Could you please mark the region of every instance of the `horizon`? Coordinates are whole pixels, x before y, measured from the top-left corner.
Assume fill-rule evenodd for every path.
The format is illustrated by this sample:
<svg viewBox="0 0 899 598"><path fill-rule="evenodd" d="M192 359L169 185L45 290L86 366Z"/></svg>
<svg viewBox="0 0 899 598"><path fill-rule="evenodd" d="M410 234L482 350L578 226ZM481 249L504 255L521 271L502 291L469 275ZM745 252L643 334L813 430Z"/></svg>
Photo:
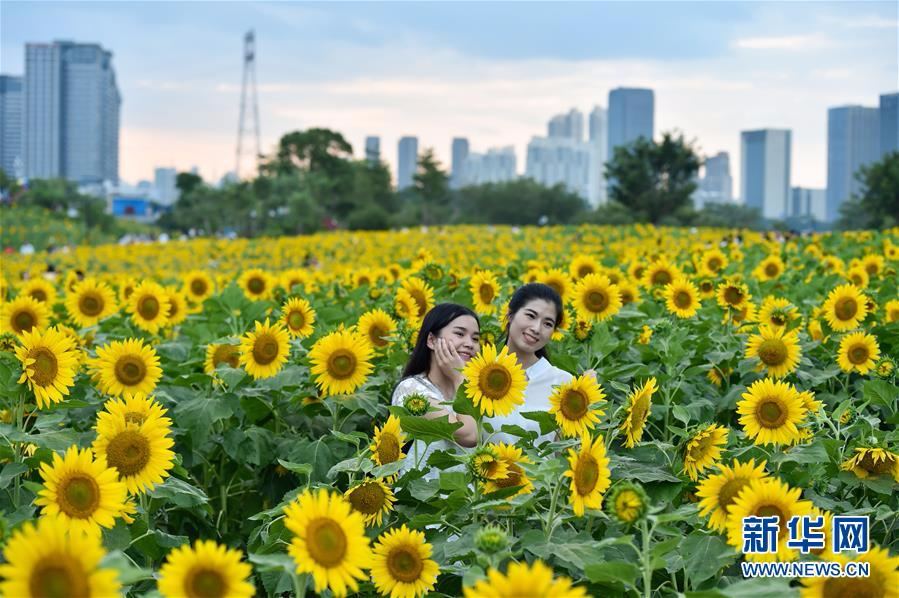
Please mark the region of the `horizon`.
<svg viewBox="0 0 899 598"><path fill-rule="evenodd" d="M1 6L0 73L22 75L25 44L65 40L98 44L111 53L122 102L119 177L132 184L153 178L154 167L175 167L180 173L196 165L204 179L214 183L234 168L244 33L255 30L262 153L270 153L283 133L318 126L340 131L352 145L355 158L364 158L364 138L372 134L381 138L381 155L396 181L397 141L406 134L419 138L419 150L431 147L448 172L452 137L467 137L473 153L508 145L515 148L518 173L524 172L526 143L534 136L545 136L548 119L573 107L587 115L596 104L608 109L608 90L618 87L648 87L655 92L655 137L674 129L695 140L703 158L725 150L730 156L735 198L740 196L740 132L765 128L790 128L793 142L791 187L826 188L826 109L846 105L876 106L880 94L896 92L899 55L897 4L888 2L784 3L753 2L524 3L200 3L4 2Z"/></svg>

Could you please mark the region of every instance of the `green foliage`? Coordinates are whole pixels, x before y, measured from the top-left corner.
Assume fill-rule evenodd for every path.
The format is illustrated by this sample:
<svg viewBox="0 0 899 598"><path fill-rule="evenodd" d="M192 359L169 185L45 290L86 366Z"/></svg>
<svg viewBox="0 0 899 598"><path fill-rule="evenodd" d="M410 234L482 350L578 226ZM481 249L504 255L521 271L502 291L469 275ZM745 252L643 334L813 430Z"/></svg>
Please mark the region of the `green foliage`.
<svg viewBox="0 0 899 598"><path fill-rule="evenodd" d="M843 230L856 229L886 229L899 225L899 151L887 154L878 162L864 166L856 173L856 178L864 185L859 195L850 199L840 206L841 215L838 224Z"/></svg>
<svg viewBox="0 0 899 598"><path fill-rule="evenodd" d="M519 179L504 183L491 183L463 188L459 191L457 208L456 223L470 223L532 225L537 224L541 217L546 217L548 224L561 224L573 222L587 210L585 201L575 194L567 191L560 185L548 188L530 179Z"/></svg>

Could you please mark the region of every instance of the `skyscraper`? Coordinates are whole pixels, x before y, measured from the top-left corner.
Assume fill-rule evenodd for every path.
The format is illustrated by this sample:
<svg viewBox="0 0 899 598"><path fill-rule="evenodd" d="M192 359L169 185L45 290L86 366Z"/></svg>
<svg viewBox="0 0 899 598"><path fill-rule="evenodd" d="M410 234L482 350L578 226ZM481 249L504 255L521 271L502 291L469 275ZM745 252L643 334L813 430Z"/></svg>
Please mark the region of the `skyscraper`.
<svg viewBox="0 0 899 598"><path fill-rule="evenodd" d="M398 146L397 189L402 190L413 185L413 177L417 169L418 141L417 137L405 136L400 139Z"/></svg>
<svg viewBox="0 0 899 598"><path fill-rule="evenodd" d="M22 158L23 142L22 133L23 111L23 78L19 76L12 76L0 75L0 166L8 176L15 177L21 176L23 165Z"/></svg>
<svg viewBox="0 0 899 598"><path fill-rule="evenodd" d="M467 184L465 172L466 161L469 156L469 142L467 138L457 137L452 139L451 154L451 173L450 184L451 188L457 189Z"/></svg>
<svg viewBox="0 0 899 598"><path fill-rule="evenodd" d="M795 219L808 220L822 223L826 221L826 189L817 189L797 187L791 188L791 200L787 216Z"/></svg>
<svg viewBox="0 0 899 598"><path fill-rule="evenodd" d="M377 136L367 136L365 139L365 160L371 165L377 164L380 160L380 138Z"/></svg>
<svg viewBox="0 0 899 598"><path fill-rule="evenodd" d="M560 114L551 118L547 125L548 137L553 138L569 138L578 141L582 141L584 137L584 119L583 115L579 110L572 108L568 113Z"/></svg>
<svg viewBox="0 0 899 598"><path fill-rule="evenodd" d="M741 195L745 206L758 208L765 219L780 219L786 217L790 192L791 150L791 130L764 129L741 132Z"/></svg>
<svg viewBox="0 0 899 598"><path fill-rule="evenodd" d="M527 146L526 176L546 186L563 185L571 192L579 195L592 206L600 204L600 163L597 148L588 142L579 141L566 137L533 137Z"/></svg>
<svg viewBox="0 0 899 598"><path fill-rule="evenodd" d="M878 160L880 156L880 143L879 108L858 106L845 106L828 109L827 180L827 221L831 222L839 218L839 209L843 202L859 192L861 187L855 176L861 167Z"/></svg>
<svg viewBox="0 0 899 598"><path fill-rule="evenodd" d="M729 156L728 152L721 152L707 158L704 165L704 176L700 179L697 190L693 196L694 206L698 209L708 203L728 203L732 201L732 181Z"/></svg>
<svg viewBox="0 0 899 598"><path fill-rule="evenodd" d="M465 160L462 175L461 186L504 182L514 180L517 175L516 170L517 162L515 152L512 146L497 148L489 148L485 154L471 152Z"/></svg>
<svg viewBox="0 0 899 598"><path fill-rule="evenodd" d="M154 172L154 185L155 197L160 204L168 206L176 202L179 196L179 191L176 184L177 178L177 173L175 168L156 168ZM232 173L227 173L223 179L225 180Z"/></svg>
<svg viewBox="0 0 899 598"><path fill-rule="evenodd" d="M614 155L614 148L630 143L642 136L651 142L654 134L654 93L651 89L631 88L617 88L610 91L609 96L608 123L608 146L607 155L609 159Z"/></svg>
<svg viewBox="0 0 899 598"><path fill-rule="evenodd" d="M119 121L121 100L112 64L112 54L96 44L78 44L66 41L57 41L50 44L27 44L25 52L24 101L24 149L25 175L29 177L64 177L80 183L97 183L106 180L118 182Z"/></svg>
<svg viewBox="0 0 899 598"><path fill-rule="evenodd" d="M892 152L899 151L899 92L895 93L880 95L879 111L880 141L880 151L881 155Z"/></svg>
<svg viewBox="0 0 899 598"><path fill-rule="evenodd" d="M599 203L605 203L607 196L607 192L604 167L608 157L607 153L608 147L608 115L606 110L600 106L595 106L589 115L588 140L591 145L596 148L596 158L599 163L599 191L598 193Z"/></svg>

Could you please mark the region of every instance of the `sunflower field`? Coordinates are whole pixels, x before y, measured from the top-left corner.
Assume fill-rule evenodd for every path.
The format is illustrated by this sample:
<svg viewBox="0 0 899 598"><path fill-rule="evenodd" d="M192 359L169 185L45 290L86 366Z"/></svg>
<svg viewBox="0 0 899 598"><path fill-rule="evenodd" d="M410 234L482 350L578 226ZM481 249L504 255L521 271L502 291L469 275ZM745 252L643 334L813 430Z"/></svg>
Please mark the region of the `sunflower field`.
<svg viewBox="0 0 899 598"><path fill-rule="evenodd" d="M453 596L479 597L676 596L896 596L899 589L899 393L896 370L899 340L899 229L783 238L728 230L582 226L547 228L459 227L250 240L198 240L143 245L80 247L65 254L3 255L0 289L0 595L7 596ZM478 419L478 444L474 449L436 450L424 460L413 444L452 440L456 425L444 418L426 418L427 400L412 394L401 407L389 404L425 312L441 301L467 304L480 315L481 353L467 365L453 408ZM524 371L502 348L505 308L515 287L537 280L558 290L566 311L548 347L551 362L575 377L553 391L550 411L524 413L541 434L513 425L494 431L483 416L519 408ZM870 549L836 552L829 525L823 525L825 547L805 552L787 544L787 521L804 515L868 517ZM742 561L862 561L870 566L868 577L745 578ZM776 516L780 532L771 554L744 554L742 518ZM490 441L500 431L519 439L514 444ZM51 259L59 277L44 277Z"/></svg>

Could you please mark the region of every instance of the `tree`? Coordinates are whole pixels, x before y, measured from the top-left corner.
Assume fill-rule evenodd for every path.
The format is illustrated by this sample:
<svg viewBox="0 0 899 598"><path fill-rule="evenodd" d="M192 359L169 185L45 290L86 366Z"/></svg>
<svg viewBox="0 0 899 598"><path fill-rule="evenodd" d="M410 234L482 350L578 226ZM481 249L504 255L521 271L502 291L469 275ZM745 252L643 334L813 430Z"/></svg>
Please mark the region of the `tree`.
<svg viewBox="0 0 899 598"><path fill-rule="evenodd" d="M531 179L520 179L512 181L464 187L458 191L458 212L454 222L465 223L536 225L545 217L547 224L563 224L572 222L583 216L587 206L581 197L568 191L561 185L546 187Z"/></svg>
<svg viewBox="0 0 899 598"><path fill-rule="evenodd" d="M876 229L886 229L899 225L899 152L892 152L883 156L880 161L861 167L856 174L856 179L863 185L860 194L843 203L840 209L841 216L838 222L839 227L843 229L871 228Z"/></svg>
<svg viewBox="0 0 899 598"><path fill-rule="evenodd" d="M660 144L641 137L629 145L616 147L612 159L606 163L605 173L610 185L609 195L610 199L623 205L631 211L636 221L646 221L657 224L665 218L675 216L684 208L692 205L691 195L696 189L695 179L700 165L700 161L691 142L686 142L681 134L664 133Z"/></svg>
<svg viewBox="0 0 899 598"><path fill-rule="evenodd" d="M439 221L444 221L448 215L444 209L450 201L449 186L449 177L446 171L442 170L439 163L436 159L432 148L427 148L418 160L418 167L413 179L413 189L422 204L422 224L429 224Z"/></svg>
<svg viewBox="0 0 899 598"><path fill-rule="evenodd" d="M189 172L182 172L177 174L176 179L176 186L180 193L183 194L188 193L199 186L203 185L203 180L199 175Z"/></svg>

